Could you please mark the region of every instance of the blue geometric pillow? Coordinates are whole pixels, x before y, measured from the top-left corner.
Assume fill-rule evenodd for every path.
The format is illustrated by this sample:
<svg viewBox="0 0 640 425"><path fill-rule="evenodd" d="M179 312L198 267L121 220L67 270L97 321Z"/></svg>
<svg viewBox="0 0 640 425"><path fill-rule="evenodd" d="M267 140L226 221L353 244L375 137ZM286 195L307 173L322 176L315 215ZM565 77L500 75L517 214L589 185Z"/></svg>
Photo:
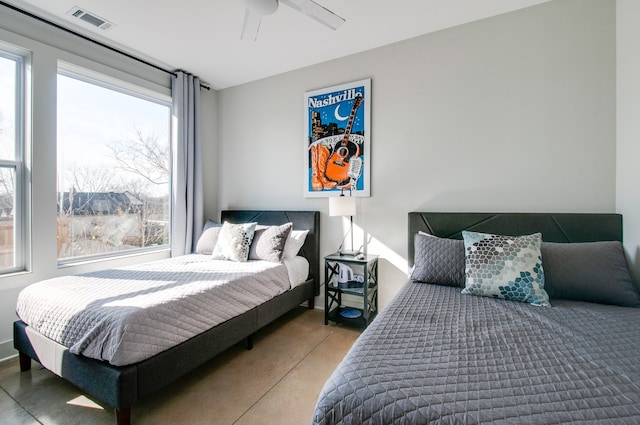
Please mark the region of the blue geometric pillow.
<svg viewBox="0 0 640 425"><path fill-rule="evenodd" d="M548 295L544 289L544 273L540 249L542 240L540 233L516 237L464 231L462 231L465 248L465 271L466 279L463 294L491 297L528 303L541 306L550 306Z"/></svg>

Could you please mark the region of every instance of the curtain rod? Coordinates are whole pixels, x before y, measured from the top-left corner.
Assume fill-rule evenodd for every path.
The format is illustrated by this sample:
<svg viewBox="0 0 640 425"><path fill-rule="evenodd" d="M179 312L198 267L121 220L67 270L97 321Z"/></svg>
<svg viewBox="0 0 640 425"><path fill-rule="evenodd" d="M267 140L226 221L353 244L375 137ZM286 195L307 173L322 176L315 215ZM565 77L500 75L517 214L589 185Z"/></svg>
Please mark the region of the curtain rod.
<svg viewBox="0 0 640 425"><path fill-rule="evenodd" d="M13 10L34 19L68 33L100 46L107 49L124 56L171 75L177 76L175 72L165 69L159 66L121 50L82 34L39 16L15 6L0 0L0 5ZM208 90L212 89L208 86L201 83L200 87Z"/></svg>

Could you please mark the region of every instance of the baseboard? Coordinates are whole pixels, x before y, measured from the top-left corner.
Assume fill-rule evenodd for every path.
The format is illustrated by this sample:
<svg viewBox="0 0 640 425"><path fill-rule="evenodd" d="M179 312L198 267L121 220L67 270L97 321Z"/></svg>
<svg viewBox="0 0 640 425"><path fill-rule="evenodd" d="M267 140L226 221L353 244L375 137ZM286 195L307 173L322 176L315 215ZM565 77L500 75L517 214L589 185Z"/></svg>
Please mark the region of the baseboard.
<svg viewBox="0 0 640 425"><path fill-rule="evenodd" d="M0 362L4 361L16 356L18 353L13 346L13 340L9 340L0 343Z"/></svg>

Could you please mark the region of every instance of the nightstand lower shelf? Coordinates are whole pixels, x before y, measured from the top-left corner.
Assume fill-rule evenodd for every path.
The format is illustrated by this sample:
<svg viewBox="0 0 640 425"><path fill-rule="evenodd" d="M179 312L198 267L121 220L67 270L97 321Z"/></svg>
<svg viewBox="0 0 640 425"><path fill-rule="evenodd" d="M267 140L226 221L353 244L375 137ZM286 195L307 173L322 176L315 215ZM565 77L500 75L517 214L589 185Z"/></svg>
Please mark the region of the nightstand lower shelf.
<svg viewBox="0 0 640 425"><path fill-rule="evenodd" d="M345 325L352 326L360 328L364 328L372 321L375 316L375 312L372 316L370 316L368 322L364 317L362 309L353 308L349 307L339 307L331 310L328 314L328 320L336 323L340 323ZM343 317L340 313L345 310L355 310L360 312L360 316L355 318Z"/></svg>

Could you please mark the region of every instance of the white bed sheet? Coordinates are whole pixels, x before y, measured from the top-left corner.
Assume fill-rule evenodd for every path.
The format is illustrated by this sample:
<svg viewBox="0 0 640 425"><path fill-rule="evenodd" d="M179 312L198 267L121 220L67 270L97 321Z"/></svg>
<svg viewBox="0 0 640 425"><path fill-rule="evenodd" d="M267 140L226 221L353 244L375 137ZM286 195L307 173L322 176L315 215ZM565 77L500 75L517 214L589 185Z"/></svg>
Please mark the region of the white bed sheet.
<svg viewBox="0 0 640 425"><path fill-rule="evenodd" d="M212 260L209 255L193 254L121 268L51 279L30 285L20 293L16 310L19 317L42 335L69 348L72 353L106 361L117 366L139 362L184 341L283 293L291 287L288 269L284 264L263 261L237 262Z"/></svg>

